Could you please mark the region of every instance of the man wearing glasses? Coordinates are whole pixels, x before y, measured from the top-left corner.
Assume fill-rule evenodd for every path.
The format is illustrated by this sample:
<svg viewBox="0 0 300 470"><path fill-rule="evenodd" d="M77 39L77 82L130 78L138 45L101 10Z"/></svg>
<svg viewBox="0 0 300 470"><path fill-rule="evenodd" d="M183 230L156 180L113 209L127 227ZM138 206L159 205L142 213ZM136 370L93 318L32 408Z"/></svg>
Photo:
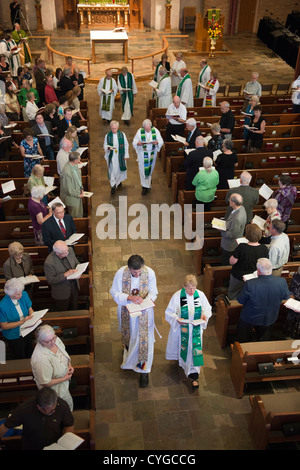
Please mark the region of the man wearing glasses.
<svg viewBox="0 0 300 470"><path fill-rule="evenodd" d="M54 443L66 432L74 432L74 418L66 401L58 397L55 391L47 386L37 392L36 397L31 398L20 404L6 420L0 425L0 437L2 437L11 429L21 425L23 426L22 435L22 450L42 450L44 447Z"/></svg>

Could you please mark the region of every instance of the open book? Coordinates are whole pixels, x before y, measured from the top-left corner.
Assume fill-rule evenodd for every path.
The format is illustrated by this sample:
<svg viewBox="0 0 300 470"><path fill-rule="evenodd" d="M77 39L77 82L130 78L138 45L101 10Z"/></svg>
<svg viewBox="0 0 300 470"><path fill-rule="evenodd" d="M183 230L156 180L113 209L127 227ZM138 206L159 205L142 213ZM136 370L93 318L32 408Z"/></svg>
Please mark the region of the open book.
<svg viewBox="0 0 300 470"><path fill-rule="evenodd" d="M77 133L83 131L83 130L87 130L87 126L79 126L81 127L77 128Z"/></svg>
<svg viewBox="0 0 300 470"><path fill-rule="evenodd" d="M213 154L213 161L216 161L217 157L218 157L218 155L222 154L222 151L218 149L219 150L214 151Z"/></svg>
<svg viewBox="0 0 300 470"><path fill-rule="evenodd" d="M57 442L43 448L43 450L74 450L81 445L83 441L85 440L73 433L69 432L67 432L60 438L59 438Z"/></svg>
<svg viewBox="0 0 300 470"><path fill-rule="evenodd" d="M2 190L5 195L7 193L13 191L16 189L15 184L13 180L9 181L5 183L1 184Z"/></svg>
<svg viewBox="0 0 300 470"><path fill-rule="evenodd" d="M264 199L268 200L271 196L273 194L273 190L270 188L265 184L264 184L260 187L259 192L259 193Z"/></svg>
<svg viewBox="0 0 300 470"><path fill-rule="evenodd" d="M155 305L151 299L149 298L145 298L141 304L129 303L126 306L127 309L132 317L139 316L141 315L142 311L146 310L146 309L154 307Z"/></svg>
<svg viewBox="0 0 300 470"><path fill-rule="evenodd" d="M174 140L184 144L185 145L187 145L187 141L186 141L185 137L184 137L177 135L172 135L172 137Z"/></svg>
<svg viewBox="0 0 300 470"><path fill-rule="evenodd" d="M63 203L61 199L58 197L56 197L56 198L49 202L48 201L48 206L51 207L53 207L51 206L55 203L59 203L62 204L64 208L66 207Z"/></svg>
<svg viewBox="0 0 300 470"><path fill-rule="evenodd" d="M44 176L44 179L46 186L53 186L54 184L55 177L51 176Z"/></svg>
<svg viewBox="0 0 300 470"><path fill-rule="evenodd" d="M112 93L110 92L114 91L112 89L108 90L105 90L103 87L101 90L102 94L103 93L107 95Z"/></svg>
<svg viewBox="0 0 300 470"><path fill-rule="evenodd" d="M78 243L76 242L86 234L83 233L75 233L73 234L66 240L65 241L68 246L70 246L76 243Z"/></svg>
<svg viewBox="0 0 300 470"><path fill-rule="evenodd" d="M28 276L17 278L19 279L24 283L22 284L26 285L28 284L40 282L40 281L37 276L33 275L28 275Z"/></svg>
<svg viewBox="0 0 300 470"><path fill-rule="evenodd" d="M83 193L84 197L86 197L90 198L94 193L92 192L84 191Z"/></svg>
<svg viewBox="0 0 300 470"><path fill-rule="evenodd" d="M253 219L252 218L252 223L256 224L257 225L262 229L260 230L264 230L265 224L266 221L260 217L256 215L255 215Z"/></svg>
<svg viewBox="0 0 300 470"><path fill-rule="evenodd" d="M227 180L229 188L231 189L232 188L239 187L240 185L240 180L239 178L235 178L233 179L229 179Z"/></svg>
<svg viewBox="0 0 300 470"><path fill-rule="evenodd" d="M20 329L20 333L22 337L26 336L35 329L38 325L42 323L41 319L48 311L48 309L38 311L34 312L32 318L21 325Z"/></svg>
<svg viewBox="0 0 300 470"><path fill-rule="evenodd" d="M226 231L226 221L221 219L215 218L215 216L212 220L212 227L221 230Z"/></svg>
<svg viewBox="0 0 300 470"><path fill-rule="evenodd" d="M89 262L84 262L86 263L81 263L76 266L76 272L67 276L67 279L70 280L75 280L80 278L81 276L86 270L89 264Z"/></svg>
<svg viewBox="0 0 300 470"><path fill-rule="evenodd" d="M250 241L245 237L239 237L241 238L237 238L236 241L238 244L238 245L242 243L247 243Z"/></svg>
<svg viewBox="0 0 300 470"><path fill-rule="evenodd" d="M194 320L179 318L178 321L181 324L192 324L194 326L205 325L206 323L206 321L202 319Z"/></svg>
<svg viewBox="0 0 300 470"><path fill-rule="evenodd" d="M258 277L257 271L254 271L254 272L243 276L243 280L246 281L251 280L249 279L254 279Z"/></svg>
<svg viewBox="0 0 300 470"><path fill-rule="evenodd" d="M300 312L300 302L294 299L291 298L287 300L288 301L284 303L285 307L286 307L295 311L296 312Z"/></svg>
<svg viewBox="0 0 300 470"><path fill-rule="evenodd" d="M33 160L38 159L42 159L43 157L43 156L36 154L33 155L25 154L24 158L32 159Z"/></svg>
<svg viewBox="0 0 300 470"><path fill-rule="evenodd" d="M18 124L14 122L14 123L9 124L3 127L6 129L13 128Z"/></svg>
<svg viewBox="0 0 300 470"><path fill-rule="evenodd" d="M52 191L53 191L58 187L56 186L47 186L45 189L45 195L46 195Z"/></svg>
<svg viewBox="0 0 300 470"><path fill-rule="evenodd" d="M158 86L158 82L157 82L153 80L148 84L153 88L156 89Z"/></svg>

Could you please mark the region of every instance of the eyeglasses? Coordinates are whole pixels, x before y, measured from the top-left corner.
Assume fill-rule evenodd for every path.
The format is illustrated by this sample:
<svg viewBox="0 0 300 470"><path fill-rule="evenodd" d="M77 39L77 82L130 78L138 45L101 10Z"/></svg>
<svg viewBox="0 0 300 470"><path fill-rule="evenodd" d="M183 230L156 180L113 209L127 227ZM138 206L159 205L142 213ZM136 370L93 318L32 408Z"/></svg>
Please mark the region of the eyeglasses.
<svg viewBox="0 0 300 470"><path fill-rule="evenodd" d="M48 340L43 340L44 343L49 344L56 340L56 335L53 336L53 337Z"/></svg>

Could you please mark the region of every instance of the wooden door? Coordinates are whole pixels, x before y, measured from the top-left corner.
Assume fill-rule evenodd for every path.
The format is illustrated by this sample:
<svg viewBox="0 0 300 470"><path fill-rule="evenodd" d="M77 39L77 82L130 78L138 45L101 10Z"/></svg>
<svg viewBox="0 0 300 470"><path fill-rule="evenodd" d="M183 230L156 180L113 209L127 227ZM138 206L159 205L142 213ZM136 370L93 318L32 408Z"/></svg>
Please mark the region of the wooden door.
<svg viewBox="0 0 300 470"><path fill-rule="evenodd" d="M240 0L239 18L238 23L238 28L237 32L253 32L255 17L257 5L257 0L252 0L250 3L249 0Z"/></svg>

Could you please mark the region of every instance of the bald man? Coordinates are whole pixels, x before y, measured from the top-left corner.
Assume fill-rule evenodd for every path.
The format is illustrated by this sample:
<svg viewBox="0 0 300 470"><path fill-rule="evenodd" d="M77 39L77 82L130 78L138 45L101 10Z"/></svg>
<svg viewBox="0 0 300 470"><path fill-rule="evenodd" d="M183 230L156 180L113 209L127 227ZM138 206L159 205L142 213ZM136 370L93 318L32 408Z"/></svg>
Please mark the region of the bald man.
<svg viewBox="0 0 300 470"><path fill-rule="evenodd" d="M115 97L118 91L116 80L112 77L112 73L111 69L107 69L105 73L105 77L101 78L98 84L97 89L98 94L100 97L100 102L99 113L103 120L110 122L112 119L112 113L113 115Z"/></svg>
<svg viewBox="0 0 300 470"><path fill-rule="evenodd" d="M173 103L168 106L166 114L168 121L166 132L166 142L173 142L174 140L171 135L176 135L184 136L186 118L187 116L187 111L186 107L182 104L180 99L178 96L174 96Z"/></svg>

